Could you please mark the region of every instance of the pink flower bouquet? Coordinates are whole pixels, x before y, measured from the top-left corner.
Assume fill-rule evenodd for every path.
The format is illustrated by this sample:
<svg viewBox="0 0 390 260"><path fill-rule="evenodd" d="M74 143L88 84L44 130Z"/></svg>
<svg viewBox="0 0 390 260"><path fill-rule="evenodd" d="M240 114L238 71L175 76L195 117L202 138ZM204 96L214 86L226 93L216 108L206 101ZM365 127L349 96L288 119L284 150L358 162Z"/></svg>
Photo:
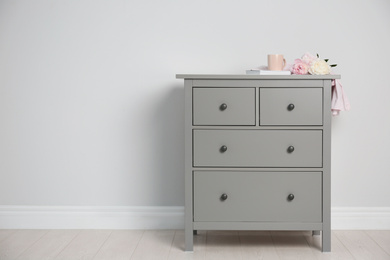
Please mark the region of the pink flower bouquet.
<svg viewBox="0 0 390 260"><path fill-rule="evenodd" d="M318 54L317 53L317 57L309 53L305 53L302 57L301 59L297 59L295 60L293 66L292 64L291 70L292 74L304 75L306 74L319 75L323 75L330 74L331 68L337 66L337 64L328 65L328 59L320 59Z"/></svg>

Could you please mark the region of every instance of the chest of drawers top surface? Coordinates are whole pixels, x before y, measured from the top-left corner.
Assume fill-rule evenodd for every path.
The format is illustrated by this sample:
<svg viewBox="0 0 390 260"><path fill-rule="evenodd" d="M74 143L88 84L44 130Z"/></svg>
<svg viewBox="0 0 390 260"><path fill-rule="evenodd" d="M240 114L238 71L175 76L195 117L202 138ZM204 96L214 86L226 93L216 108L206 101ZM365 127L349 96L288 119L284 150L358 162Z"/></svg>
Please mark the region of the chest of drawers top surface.
<svg viewBox="0 0 390 260"><path fill-rule="evenodd" d="M340 79L341 77L342 76L336 74L334 75L256 75L234 74L178 74L177 73L176 78L181 79L273 79L271 80L278 79L284 80L297 79L302 79L306 80L313 79Z"/></svg>

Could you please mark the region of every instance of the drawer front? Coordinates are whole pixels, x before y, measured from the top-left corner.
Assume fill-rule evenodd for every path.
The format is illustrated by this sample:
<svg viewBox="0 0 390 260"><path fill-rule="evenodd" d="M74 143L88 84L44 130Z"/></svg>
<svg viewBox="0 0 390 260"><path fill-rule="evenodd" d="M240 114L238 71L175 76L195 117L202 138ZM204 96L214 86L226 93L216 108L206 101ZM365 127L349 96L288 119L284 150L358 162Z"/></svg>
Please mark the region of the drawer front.
<svg viewBox="0 0 390 260"><path fill-rule="evenodd" d="M193 88L193 125L255 125L255 88Z"/></svg>
<svg viewBox="0 0 390 260"><path fill-rule="evenodd" d="M212 171L208 172L198 171L194 171L194 221L259 221L282 222L322 222L322 205L322 172L224 172Z"/></svg>
<svg viewBox="0 0 390 260"><path fill-rule="evenodd" d="M323 125L322 114L323 105L322 102L322 88L260 88L260 125Z"/></svg>
<svg viewBox="0 0 390 260"><path fill-rule="evenodd" d="M195 167L322 167L322 130L194 130L193 133L193 163Z"/></svg>

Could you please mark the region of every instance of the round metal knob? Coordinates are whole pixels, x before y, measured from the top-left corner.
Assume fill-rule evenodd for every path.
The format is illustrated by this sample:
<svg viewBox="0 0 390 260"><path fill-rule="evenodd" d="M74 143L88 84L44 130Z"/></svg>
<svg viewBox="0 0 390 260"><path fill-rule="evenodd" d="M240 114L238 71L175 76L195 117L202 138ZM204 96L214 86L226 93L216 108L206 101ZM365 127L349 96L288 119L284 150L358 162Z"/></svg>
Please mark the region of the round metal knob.
<svg viewBox="0 0 390 260"><path fill-rule="evenodd" d="M224 194L221 195L220 199L221 201L225 201L228 197L228 195L224 193Z"/></svg>
<svg viewBox="0 0 390 260"><path fill-rule="evenodd" d="M287 108L289 110L287 111L292 111L295 107L295 105L293 104L289 104Z"/></svg>
<svg viewBox="0 0 390 260"><path fill-rule="evenodd" d="M228 104L224 103L220 105L220 110L223 111L227 109L227 105Z"/></svg>
<svg viewBox="0 0 390 260"><path fill-rule="evenodd" d="M287 149L288 153L292 153L295 149L293 146L289 146Z"/></svg>
<svg viewBox="0 0 390 260"><path fill-rule="evenodd" d="M290 202L291 201L295 198L294 194L289 194L287 198Z"/></svg>
<svg viewBox="0 0 390 260"><path fill-rule="evenodd" d="M227 151L227 146L223 145L222 147L221 145L220 152L223 153Z"/></svg>

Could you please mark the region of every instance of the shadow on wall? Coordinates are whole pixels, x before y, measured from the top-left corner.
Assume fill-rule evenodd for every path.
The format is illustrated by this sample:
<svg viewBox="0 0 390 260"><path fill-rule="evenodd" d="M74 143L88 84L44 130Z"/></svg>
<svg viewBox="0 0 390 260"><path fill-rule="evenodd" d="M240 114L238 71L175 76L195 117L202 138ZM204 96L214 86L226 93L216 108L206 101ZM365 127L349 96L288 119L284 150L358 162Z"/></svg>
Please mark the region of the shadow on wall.
<svg viewBox="0 0 390 260"><path fill-rule="evenodd" d="M151 132L153 146L151 160L149 171L152 172L152 179L150 183L149 190L154 205L163 206L184 206L184 89L181 83L163 88L168 90L156 107L152 117L152 122L153 128Z"/></svg>

